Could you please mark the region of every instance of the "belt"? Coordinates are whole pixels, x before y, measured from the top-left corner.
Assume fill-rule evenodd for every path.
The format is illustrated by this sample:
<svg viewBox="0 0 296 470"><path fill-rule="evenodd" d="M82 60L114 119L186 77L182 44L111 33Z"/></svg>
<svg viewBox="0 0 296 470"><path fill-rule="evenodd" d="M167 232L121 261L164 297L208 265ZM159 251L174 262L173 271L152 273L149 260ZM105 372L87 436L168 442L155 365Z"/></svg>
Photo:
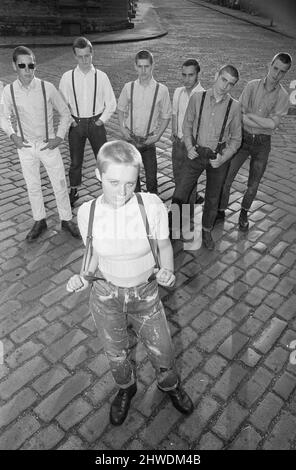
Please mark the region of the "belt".
<svg viewBox="0 0 296 470"><path fill-rule="evenodd" d="M271 138L272 137L268 134L252 134L245 130L243 130L243 137L245 137L254 141L255 139L260 140L267 140Z"/></svg>
<svg viewBox="0 0 296 470"><path fill-rule="evenodd" d="M90 121L94 120L95 121L99 119L101 117L102 113L101 113L97 114L97 115L86 118L77 117L73 115L71 115L73 119L77 122L84 121Z"/></svg>

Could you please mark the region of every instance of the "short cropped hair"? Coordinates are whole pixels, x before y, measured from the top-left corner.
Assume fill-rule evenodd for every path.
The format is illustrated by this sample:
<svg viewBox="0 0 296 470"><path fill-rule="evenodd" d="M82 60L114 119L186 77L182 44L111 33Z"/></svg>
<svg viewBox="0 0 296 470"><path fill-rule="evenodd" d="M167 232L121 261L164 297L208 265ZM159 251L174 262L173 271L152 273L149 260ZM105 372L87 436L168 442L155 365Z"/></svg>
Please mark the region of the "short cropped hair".
<svg viewBox="0 0 296 470"><path fill-rule="evenodd" d="M194 66L195 69L197 74L200 72L200 66L197 60L193 58L188 58L182 65L182 67Z"/></svg>
<svg viewBox="0 0 296 470"><path fill-rule="evenodd" d="M292 62L292 58L290 54L289 53L279 52L281 53L277 53L273 58L271 62L272 65L276 60L280 60L283 64L289 65L289 69L291 66Z"/></svg>
<svg viewBox="0 0 296 470"><path fill-rule="evenodd" d="M140 167L142 163L141 153L131 144L122 140L116 140L114 141L106 142L100 149L97 158L97 167L99 170L100 174L103 174L107 169L110 164L122 164L128 166L132 166L138 169L138 173L140 171Z"/></svg>
<svg viewBox="0 0 296 470"><path fill-rule="evenodd" d="M154 62L153 54L150 51L146 50L141 50L139 51L138 51L135 57L135 61L136 65L139 59L140 60L144 59L149 60L150 64L152 65Z"/></svg>
<svg viewBox="0 0 296 470"><path fill-rule="evenodd" d="M75 48L82 49L88 47L90 48L90 52L92 52L93 49L92 44L87 38L83 37L79 37L75 39L72 48L75 55Z"/></svg>
<svg viewBox="0 0 296 470"><path fill-rule="evenodd" d="M221 67L218 72L218 76L220 76L224 71L228 73L233 77L236 79L236 83L239 79L239 73L237 68L230 64L226 64Z"/></svg>
<svg viewBox="0 0 296 470"><path fill-rule="evenodd" d="M19 55L27 55L32 57L35 62L35 56L32 50L25 46L19 46L14 49L12 57L13 58L13 62L16 63Z"/></svg>

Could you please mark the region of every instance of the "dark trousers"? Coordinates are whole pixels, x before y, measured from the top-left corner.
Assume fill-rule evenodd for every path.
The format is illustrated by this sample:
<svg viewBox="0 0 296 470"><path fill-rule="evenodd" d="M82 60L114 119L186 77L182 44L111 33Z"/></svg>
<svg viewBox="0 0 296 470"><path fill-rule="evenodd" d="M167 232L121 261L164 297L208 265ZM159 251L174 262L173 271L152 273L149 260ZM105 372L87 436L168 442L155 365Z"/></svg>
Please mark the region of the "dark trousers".
<svg viewBox="0 0 296 470"><path fill-rule="evenodd" d="M248 157L250 156L250 163L247 189L242 200L242 209L249 210L256 196L259 185L265 171L271 147L271 139L269 135L264 135L262 134L254 136L244 131L243 136L242 145L238 151L231 160L221 194L219 209L224 211L228 206L231 187L234 180L239 170Z"/></svg>
<svg viewBox="0 0 296 470"><path fill-rule="evenodd" d="M185 161L188 157L187 156L187 149L184 142L177 138L173 141L172 148L172 162L173 174L176 190L181 183L183 172ZM189 203L194 204L196 200L196 195L197 193L195 185L189 198Z"/></svg>
<svg viewBox="0 0 296 470"><path fill-rule="evenodd" d="M176 189L173 195L172 202L179 205L188 204L190 195L193 189L196 185L199 177L205 169L206 173L206 181L205 198L202 221L202 227L207 230L211 230L213 227L217 213L221 190L228 168L228 162L226 162L218 168L213 168L210 164L208 159L200 158L200 156L192 160L187 157L184 164L184 168L180 185Z"/></svg>
<svg viewBox="0 0 296 470"><path fill-rule="evenodd" d="M99 150L106 141L106 133L104 125L99 126L95 124L95 118L80 118L76 120L77 124L74 128L72 125L69 130L69 144L71 163L69 173L70 187L76 187L81 184L82 176L82 168L86 139L88 139L91 145L94 154L96 159Z"/></svg>
<svg viewBox="0 0 296 470"><path fill-rule="evenodd" d="M158 190L157 189L157 165L156 150L156 146L153 144L152 146L140 148L138 149L141 154L145 172L147 193L148 192L157 194ZM138 178L137 184L135 190L136 192L140 192L141 190L140 178Z"/></svg>

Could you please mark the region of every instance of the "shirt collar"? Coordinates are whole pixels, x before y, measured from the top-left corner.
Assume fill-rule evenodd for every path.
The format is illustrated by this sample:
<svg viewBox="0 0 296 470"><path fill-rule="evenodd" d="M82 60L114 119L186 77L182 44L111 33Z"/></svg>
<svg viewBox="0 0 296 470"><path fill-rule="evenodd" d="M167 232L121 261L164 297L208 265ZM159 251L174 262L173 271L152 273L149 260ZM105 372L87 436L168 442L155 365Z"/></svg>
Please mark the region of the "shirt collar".
<svg viewBox="0 0 296 470"><path fill-rule="evenodd" d="M145 86L145 88L154 88L154 87L156 83L155 79L152 77L154 76L152 76L148 84L148 85ZM139 77L136 81L136 82L138 85L143 87L144 86L140 84Z"/></svg>
<svg viewBox="0 0 296 470"><path fill-rule="evenodd" d="M261 79L261 83L264 89L268 92L267 87L266 89L267 75L265 78ZM277 84L270 90L269 91L269 92L273 92L274 91L279 87L279 83Z"/></svg>
<svg viewBox="0 0 296 470"><path fill-rule="evenodd" d="M196 92L197 92L201 91L201 87L200 82L198 82L195 87L191 90L189 97L190 97ZM186 93L187 94L186 88L184 85L181 89L182 94L183 93Z"/></svg>
<svg viewBox="0 0 296 470"><path fill-rule="evenodd" d="M227 99L228 99L230 95L227 93L221 100L217 101L216 100L214 93L213 88L212 88L207 91L207 95L210 97L211 103L218 104L223 102Z"/></svg>
<svg viewBox="0 0 296 470"><path fill-rule="evenodd" d="M28 86L24 86L21 81L17 77L17 82L19 86L22 90L30 90L28 91L35 89L36 87L37 80L36 77L34 77Z"/></svg>
<svg viewBox="0 0 296 470"><path fill-rule="evenodd" d="M91 66L90 70L86 73L82 72L79 66L80 65L77 65L75 70L80 74L85 77L86 76L89 74L94 74L95 72L95 68L92 63Z"/></svg>

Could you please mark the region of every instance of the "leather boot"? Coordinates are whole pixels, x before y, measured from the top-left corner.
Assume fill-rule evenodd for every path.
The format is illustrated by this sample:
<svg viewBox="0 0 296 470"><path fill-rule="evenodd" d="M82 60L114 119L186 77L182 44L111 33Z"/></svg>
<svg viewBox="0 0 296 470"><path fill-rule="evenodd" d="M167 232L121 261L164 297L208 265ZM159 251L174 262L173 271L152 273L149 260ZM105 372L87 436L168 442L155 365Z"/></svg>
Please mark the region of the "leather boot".
<svg viewBox="0 0 296 470"><path fill-rule="evenodd" d="M244 232L248 231L249 227L249 223L248 218L247 211L243 209L242 208L240 213L239 220L239 229Z"/></svg>
<svg viewBox="0 0 296 470"><path fill-rule="evenodd" d="M70 191L69 195L70 203L71 207L73 207L76 200L77 201L79 198L79 194L77 188L71 188Z"/></svg>
<svg viewBox="0 0 296 470"><path fill-rule="evenodd" d="M193 412L194 406L191 399L186 392L178 382L177 388L173 389L174 390L165 391L169 396L171 400L173 405L177 410L183 414L189 415ZM162 389L158 387L161 391L163 391Z"/></svg>
<svg viewBox="0 0 296 470"><path fill-rule="evenodd" d="M111 405L110 412L110 420L111 424L117 426L122 424L126 418L130 405L132 397L136 394L137 386L134 382L130 387L123 389L121 388L114 399Z"/></svg>
<svg viewBox="0 0 296 470"><path fill-rule="evenodd" d="M63 230L68 231L74 238L81 239L81 236L78 228L72 221L68 221L62 220L61 222L61 226Z"/></svg>
<svg viewBox="0 0 296 470"><path fill-rule="evenodd" d="M211 232L212 231L207 231L203 229L202 230L202 240L204 247L211 251L214 250L215 246L215 244L212 237Z"/></svg>
<svg viewBox="0 0 296 470"><path fill-rule="evenodd" d="M47 227L46 219L42 219L40 220L35 222L33 226L26 236L26 240L29 242L31 242L37 239L42 233L44 231L48 228Z"/></svg>

